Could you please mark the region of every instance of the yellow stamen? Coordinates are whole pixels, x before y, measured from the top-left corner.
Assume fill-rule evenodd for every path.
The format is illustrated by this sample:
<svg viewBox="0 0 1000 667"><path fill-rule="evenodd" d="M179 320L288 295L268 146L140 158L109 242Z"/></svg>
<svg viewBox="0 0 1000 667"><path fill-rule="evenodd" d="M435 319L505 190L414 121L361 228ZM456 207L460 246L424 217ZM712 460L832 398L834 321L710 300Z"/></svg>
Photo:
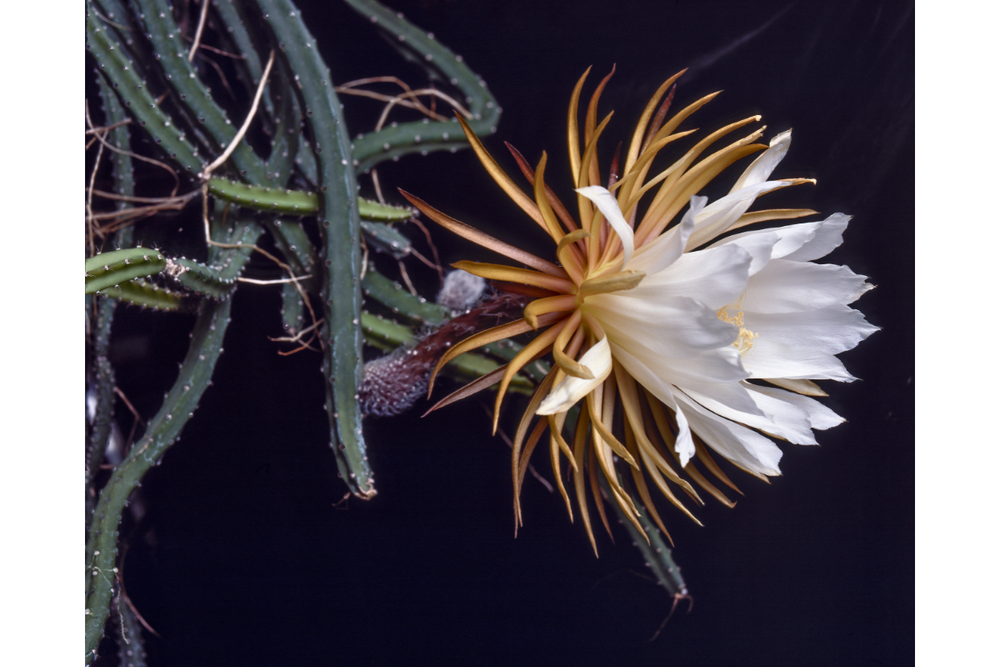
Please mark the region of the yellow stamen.
<svg viewBox="0 0 1000 667"><path fill-rule="evenodd" d="M738 303L735 305L724 307L717 312L717 317L726 322L733 324L739 328L739 338L732 344L740 353L741 357L746 357L753 349L755 341L759 335L745 328L744 323L744 314ZM729 316L728 308L736 308L736 315Z"/></svg>

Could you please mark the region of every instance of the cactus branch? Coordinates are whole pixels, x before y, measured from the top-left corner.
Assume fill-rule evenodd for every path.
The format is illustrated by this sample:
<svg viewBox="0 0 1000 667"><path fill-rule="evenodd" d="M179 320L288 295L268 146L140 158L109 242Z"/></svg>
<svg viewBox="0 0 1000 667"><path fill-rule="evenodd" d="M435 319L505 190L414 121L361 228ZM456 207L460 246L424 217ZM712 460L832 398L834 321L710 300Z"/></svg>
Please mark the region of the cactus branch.
<svg viewBox="0 0 1000 667"><path fill-rule="evenodd" d="M102 490L92 519L87 544L86 595L86 648L85 659L89 663L102 636L112 594L117 550L118 524L129 497L145 473L160 460L165 452L176 440L185 424L196 408L203 393L209 384L216 363L222 352L232 299L222 301L203 300L194 328L188 352L175 383L157 414L150 422L143 437L131 450L127 459L117 467L110 481Z"/></svg>
<svg viewBox="0 0 1000 667"><path fill-rule="evenodd" d="M350 142L329 69L320 56L315 42L294 5L287 0L258 0L259 5L277 39L290 70L314 84L299 88L302 106L306 109L306 123L315 144L321 204L321 232L324 244L325 272L321 297L325 306L322 339L325 344L323 368L327 383L327 407L331 430L331 441L342 477L354 495L367 499L375 493L365 450L360 411L356 398L360 381L362 330L360 324L361 310L359 237L361 232L357 198L357 186L351 164Z"/></svg>

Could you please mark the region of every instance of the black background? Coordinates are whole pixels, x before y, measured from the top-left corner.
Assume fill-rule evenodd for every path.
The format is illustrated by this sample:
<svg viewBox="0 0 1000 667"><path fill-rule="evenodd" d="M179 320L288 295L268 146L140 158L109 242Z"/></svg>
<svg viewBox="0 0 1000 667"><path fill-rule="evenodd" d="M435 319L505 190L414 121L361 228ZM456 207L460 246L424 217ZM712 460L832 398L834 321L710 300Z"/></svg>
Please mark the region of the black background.
<svg viewBox="0 0 1000 667"><path fill-rule="evenodd" d="M307 352L280 358L265 337L280 335L277 290L241 287L216 377L184 435L142 485L144 515L127 536L124 579L133 602L162 638L147 637L151 665L481 664L904 665L913 663L913 419L914 19L912 3L422 1L388 3L456 52L485 80L504 109L497 133L485 143L509 171L517 171L501 144L509 140L533 163L548 150L547 181L561 193L568 190L564 123L569 95L580 73L594 65L587 92L617 64L600 109L617 113L604 137L627 139L643 106L662 80L686 66L675 99L682 105L716 89L725 91L686 124L711 129L758 112L769 126L765 138L793 126L793 148L774 176L816 177L819 185L790 188L767 203L854 214L843 246L825 261L847 264L878 286L856 304L881 331L841 358L861 382L827 387L830 405L849 422L819 435L820 447L783 446L782 476L767 485L734 470L731 476L745 494L732 511L712 502L697 511L702 528L661 504L695 606L679 608L655 642L647 642L670 612L670 597L650 578L623 528L597 535L600 557L596 560L581 525L569 523L562 500L529 477L522 496L525 525L514 539L508 447L490 436L484 401L474 399L420 419L419 412L365 424L379 494L371 501L340 501L345 492L329 447L318 356ZM549 252L468 151L403 159L378 171L391 201L398 186L505 240ZM422 74L387 48L367 22L339 3L315 2L301 6L337 82L392 73L422 86ZM142 395L150 377L170 377L186 346L185 318L125 310L116 321L119 380L148 418L164 388ZM487 256L435 229L435 240L445 262ZM370 130L379 107L344 99L353 133ZM412 269L427 297L435 290L431 271ZM500 424L511 432L519 411L512 401ZM551 479L547 460L537 458L538 471Z"/></svg>

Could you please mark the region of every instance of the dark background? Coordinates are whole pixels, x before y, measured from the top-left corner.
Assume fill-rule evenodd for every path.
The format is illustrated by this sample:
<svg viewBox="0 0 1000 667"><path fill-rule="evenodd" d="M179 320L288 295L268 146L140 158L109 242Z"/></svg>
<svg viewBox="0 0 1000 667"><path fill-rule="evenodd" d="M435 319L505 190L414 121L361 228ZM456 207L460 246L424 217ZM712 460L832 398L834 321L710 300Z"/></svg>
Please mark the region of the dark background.
<svg viewBox="0 0 1000 667"><path fill-rule="evenodd" d="M713 502L697 511L703 529L661 503L694 604L690 614L682 604L655 642L647 642L670 612L671 599L649 576L623 528L597 535L601 558L595 559L581 524L570 524L562 500L529 477L522 497L525 525L514 539L508 448L490 433L483 401L473 399L420 420L418 412L365 425L379 493L374 500L339 503L345 492L328 445L319 357L308 352L281 358L265 337L280 335L277 290L241 287L215 381L182 437L142 486L144 515L125 537L124 579L131 599L161 637L146 637L152 665L506 664L905 665L913 663L913 466L914 13L912 3L565 2L425 0L388 3L453 50L484 78L504 110L497 133L485 143L509 171L517 171L501 144L509 140L533 163L545 148L551 157L546 180L560 192L568 191L564 121L570 91L585 67L594 66L585 96L616 63L601 109L617 111L605 137L627 139L642 108L661 81L686 66L675 100L684 105L713 90L725 91L686 124L711 129L758 112L769 126L765 138L793 126L793 147L775 175L815 177L819 182L770 195L767 203L854 214L842 247L824 261L848 264L878 286L856 304L881 331L841 358L861 382L827 387L829 405L849 422L819 435L820 447L783 446L782 476L766 485L733 469L731 476L745 494L732 511ZM527 221L485 174L470 151L406 158L379 170L385 193L401 186L454 215L518 245ZM337 82L391 73L422 86L422 74L388 49L368 23L337 2L301 4ZM115 323L119 381L151 415L158 400L141 396L139 377L166 376L185 352L187 319L124 310ZM433 235L445 262L483 255L437 229ZM379 107L344 99L353 133L370 130ZM412 269L427 297L436 289L431 271ZM510 433L520 412L512 401L500 423ZM547 459L536 458L537 468L551 480Z"/></svg>

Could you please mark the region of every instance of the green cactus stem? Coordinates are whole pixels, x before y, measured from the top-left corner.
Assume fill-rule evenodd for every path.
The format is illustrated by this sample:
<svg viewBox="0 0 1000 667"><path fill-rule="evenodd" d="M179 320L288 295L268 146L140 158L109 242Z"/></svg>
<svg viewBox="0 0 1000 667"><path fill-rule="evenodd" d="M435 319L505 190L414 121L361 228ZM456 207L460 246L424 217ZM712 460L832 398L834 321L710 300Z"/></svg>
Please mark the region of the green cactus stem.
<svg viewBox="0 0 1000 667"><path fill-rule="evenodd" d="M146 656L142 641L142 627L134 612L124 599L120 599L117 610L120 620L122 639L118 646L118 664L122 667L147 667Z"/></svg>
<svg viewBox="0 0 1000 667"><path fill-rule="evenodd" d="M214 177L208 180L209 192L222 199L247 208L284 214L314 215L319 212L320 199L318 193L256 186L249 185L222 178ZM359 198L358 204L360 219L375 222L395 222L404 221L412 217L412 209L385 205Z"/></svg>
<svg viewBox="0 0 1000 667"><path fill-rule="evenodd" d="M294 335L298 333L302 330L305 319L305 305L301 295L295 285L291 282L282 284L282 307L281 312L284 329L289 333Z"/></svg>
<svg viewBox="0 0 1000 667"><path fill-rule="evenodd" d="M200 295L216 299L229 298L233 291L236 281L246 264L257 240L263 231L254 221L239 225L240 229L233 234L236 240L231 243L242 247L218 253L218 262L212 265L208 265L186 258L180 258L176 260L168 260L166 270L167 275L184 287Z"/></svg>
<svg viewBox="0 0 1000 667"><path fill-rule="evenodd" d="M414 295L404 289L401 284L391 280L377 271L372 263L368 265L362 283L362 288L365 295L381 303L391 310L394 315L398 314L414 323L438 325L443 323L448 317L448 310L440 305L428 302L422 298Z"/></svg>
<svg viewBox="0 0 1000 667"><path fill-rule="evenodd" d="M147 248L128 248L95 255L86 259L86 294L91 294L104 289L111 288L136 278L154 275L166 268L166 258L158 251Z"/></svg>
<svg viewBox="0 0 1000 667"><path fill-rule="evenodd" d="M143 22L157 58L158 64L175 94L183 101L194 117L194 122L205 131L215 144L212 148L218 153L232 142L243 119L238 119L235 125L213 100L211 90L201 81L188 58L187 49L181 38L181 32L173 18L172 9L166 0L136 0L140 10L139 18ZM235 168L253 182L262 183L266 181L266 170L263 163L246 141L241 141L230 158Z"/></svg>
<svg viewBox="0 0 1000 667"><path fill-rule="evenodd" d="M369 249L378 252L387 254L398 260L408 256L413 249L409 239L394 227L382 224L372 223L362 219L361 226Z"/></svg>
<svg viewBox="0 0 1000 667"><path fill-rule="evenodd" d="M372 497L375 492L367 459L357 396L362 366L361 292L358 277L361 273L360 234L356 180L351 166L351 150L346 128L329 69L320 56L315 42L296 7L287 0L257 0L279 43L283 60L299 78L313 83L298 90L306 114L306 123L315 147L319 182L321 234L323 239L325 267L321 297L324 307L322 339L325 344L323 366L327 389L326 405L330 421L331 441L341 475L353 494L366 499Z"/></svg>
<svg viewBox="0 0 1000 667"><path fill-rule="evenodd" d="M94 58L102 75L107 79L135 118L139 125L144 128L170 157L185 170L192 173L198 173L205 167L195 148L173 121L160 107L113 28L98 17L92 4L88 2L86 19L87 35L87 49Z"/></svg>
<svg viewBox="0 0 1000 667"><path fill-rule="evenodd" d="M494 133L499 120L500 108L482 80L457 56L428 33L415 26L398 14L371 0L344 0L356 11L381 29L392 35L391 43L425 68L430 76L455 86L465 95L471 117L467 120L475 133L481 135ZM361 136L355 140L353 153L356 168L359 173L369 170L380 162L410 154L462 148L468 145L456 121L424 121L401 123Z"/></svg>
<svg viewBox="0 0 1000 667"><path fill-rule="evenodd" d="M688 590L681 573L680 569L672 559L672 550L663 540L661 531L648 519L644 511L637 508L637 514L646 536L642 535L636 527L624 515L617 503L611 502L612 506L618 514L620 523L625 526L629 533L635 546L639 549L659 584L665 588L672 597L689 597Z"/></svg>
<svg viewBox="0 0 1000 667"><path fill-rule="evenodd" d="M318 260L316 251L300 221L287 218L264 219L264 224L287 263L296 277L311 275L313 277L302 281L304 288L311 293L317 293L320 282L316 265Z"/></svg>
<svg viewBox="0 0 1000 667"><path fill-rule="evenodd" d="M102 490L90 524L86 550L86 634L85 659L89 663L102 636L117 573L116 565L118 529L122 511L132 492L145 474L177 439L183 427L196 408L204 391L209 384L217 361L222 352L232 299L222 301L203 300L192 332L191 343L175 383L157 414L150 420L143 436L130 450L126 459L115 469L112 478Z"/></svg>
<svg viewBox="0 0 1000 667"><path fill-rule="evenodd" d="M99 294L125 303L155 310L170 311L186 310L191 304L190 300L185 294L159 286L141 279L136 279L107 289Z"/></svg>

